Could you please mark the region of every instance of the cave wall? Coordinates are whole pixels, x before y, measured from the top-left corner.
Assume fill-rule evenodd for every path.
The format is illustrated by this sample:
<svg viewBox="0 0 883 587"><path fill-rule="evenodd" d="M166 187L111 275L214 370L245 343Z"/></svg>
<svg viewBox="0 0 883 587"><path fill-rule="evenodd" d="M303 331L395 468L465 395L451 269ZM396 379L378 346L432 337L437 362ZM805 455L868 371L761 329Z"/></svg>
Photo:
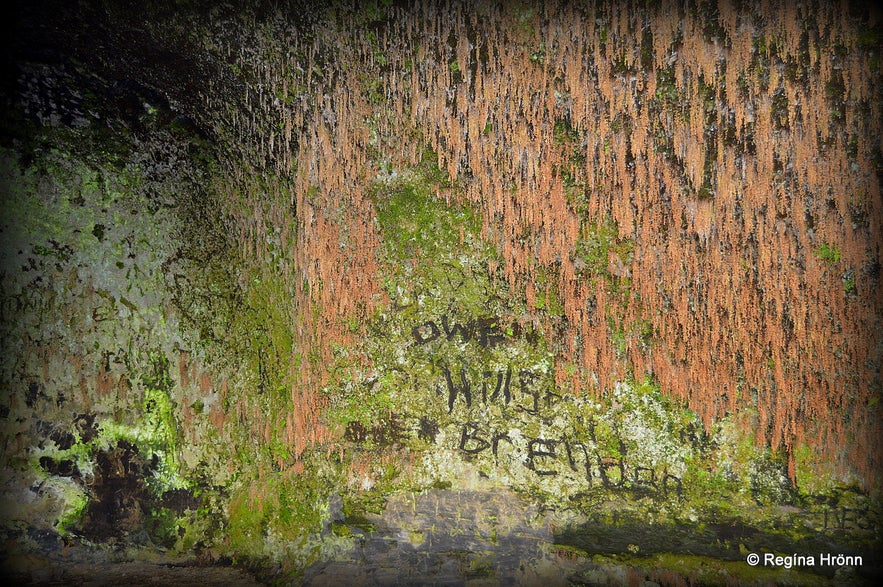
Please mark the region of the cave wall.
<svg viewBox="0 0 883 587"><path fill-rule="evenodd" d="M877 485L879 365L879 210L876 11L857 5L753 6L743 11L727 3L679 7L609 4L524 6L455 4L338 12L335 20L349 35L331 27L284 42L284 51L260 62L261 79L278 92L260 91L251 98L264 107L233 122L264 138L260 149L280 173L293 175L293 203L303 214L297 265L307 280L331 286L309 295L323 309L323 324L305 324L323 350L334 337L348 338L337 317L360 314L377 289L371 252L377 245L363 179L401 165L417 165L427 145L437 153L439 166L463 187L460 197L480 207L486 235L502 252L488 269L531 299L524 319L560 336L560 359L555 379L577 393L602 393L628 374L651 374L672 397L686 400L705 422L750 408L758 411L757 440L788 452L790 476L796 476L795 453L809 448L845 476ZM535 301L549 295L562 300L555 313ZM263 228L251 219L243 224L243 238ZM351 213L344 223L332 216L342 207ZM334 247L342 232L348 233L347 248ZM306 59L291 71L291 55ZM316 435L314 425L294 436Z"/></svg>
<svg viewBox="0 0 883 587"><path fill-rule="evenodd" d="M300 210L316 210L317 219L307 223L303 252L324 262L307 274L349 292L371 292L372 284L347 269L362 260L327 254L338 225L322 217L342 204L367 212L347 219L347 230L366 224L371 210L359 196L358 180L373 142L385 143L388 163L418 160L415 144L396 131L406 119L437 153L440 166L463 186L461 197L481 208L485 233L501 250L501 264L489 269L528 295L527 321L540 321L548 334L559 328L561 361L556 370L557 381L578 393L600 394L628 373L653 375L672 397L686 400L706 421L746 409L758 410L758 441L785 447L795 476L794 452L805 444L847 476L877 484L879 367L879 160L875 25L860 8L840 5L738 9L726 3L682 7L610 5L487 6L454 4L390 10L389 20L365 35L364 14L342 19L352 36L318 38L302 50L317 63L304 72L322 91L311 120L279 106L285 127L310 129L299 137L297 193L317 187L316 201L297 201ZM353 313L348 297L322 298L329 315ZM599 226L612 226L612 246L595 246ZM535 301L547 294L562 300L556 314ZM339 47L334 60L346 67L323 61L323 47ZM360 254L375 245L369 236L352 249ZM366 149L342 149L362 141Z"/></svg>

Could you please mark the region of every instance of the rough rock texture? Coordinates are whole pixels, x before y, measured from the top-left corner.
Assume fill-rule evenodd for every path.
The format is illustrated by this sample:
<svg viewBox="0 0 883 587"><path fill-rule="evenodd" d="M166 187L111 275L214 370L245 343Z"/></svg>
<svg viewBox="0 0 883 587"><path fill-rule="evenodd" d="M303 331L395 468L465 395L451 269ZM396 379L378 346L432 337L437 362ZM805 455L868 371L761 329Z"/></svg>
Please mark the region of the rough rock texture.
<svg viewBox="0 0 883 587"><path fill-rule="evenodd" d="M373 532L363 534L353 551L345 555L348 560L318 563L307 569L303 581L311 585L389 585L458 584L465 581L471 584L531 584L566 585L566 571L548 551L553 537L551 530L536 510L512 493L499 490L475 491L433 490L422 494L397 496L388 501L382 515L369 515L366 521L377 526Z"/></svg>

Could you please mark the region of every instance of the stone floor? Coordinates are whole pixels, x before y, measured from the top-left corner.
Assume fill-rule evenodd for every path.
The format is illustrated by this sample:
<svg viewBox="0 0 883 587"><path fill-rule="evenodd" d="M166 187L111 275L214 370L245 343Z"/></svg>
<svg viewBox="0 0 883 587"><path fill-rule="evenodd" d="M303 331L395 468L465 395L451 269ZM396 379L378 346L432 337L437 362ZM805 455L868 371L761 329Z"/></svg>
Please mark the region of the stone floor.
<svg viewBox="0 0 883 587"><path fill-rule="evenodd" d="M549 587L569 584L567 577L576 570L576 565L553 549L553 534L546 516L524 502L515 494L506 490L484 491L435 490L421 494L395 495L387 503L382 516L369 516L369 521L377 529L369 534L353 529L358 538L357 545L344 560L317 563L305 570L304 583L316 586L357 585L541 585Z"/></svg>

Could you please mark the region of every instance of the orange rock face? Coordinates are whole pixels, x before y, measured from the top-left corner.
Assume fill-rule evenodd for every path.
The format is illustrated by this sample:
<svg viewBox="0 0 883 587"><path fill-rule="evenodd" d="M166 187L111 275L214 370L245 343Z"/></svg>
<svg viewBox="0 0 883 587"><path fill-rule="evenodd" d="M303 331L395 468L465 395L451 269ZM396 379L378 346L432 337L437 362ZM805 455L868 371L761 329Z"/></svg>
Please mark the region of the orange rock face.
<svg viewBox="0 0 883 587"><path fill-rule="evenodd" d="M292 76L290 61L260 74L289 96L298 82L306 91L287 103L269 95L255 97L283 121L267 140L266 152L278 171L292 175L292 201L301 222L296 237L302 282L322 286L301 290L299 326L299 344L320 349L327 362L330 343L352 341L340 317L363 317L381 302L375 254L379 241L367 190L381 160L394 170L417 164L427 143L458 188L445 196L471 202L482 210L485 233L503 255L490 269L501 282L527 291L531 319L552 333L553 320L536 308L537 291L553 287L564 308L557 320L562 361L557 380L577 393L599 393L627 375L652 374L670 395L684 400L707 421L748 408L757 409L757 438L789 453L804 443L844 477L879 486L881 357L880 38L880 14L838 3L754 3L739 9L726 2L691 4L624 2L606 4L440 5L433 2L389 9L389 18L373 25L354 13L340 16L352 36L319 32L308 42L292 39L292 53L305 55L310 66ZM291 420L292 438L321 440L320 401L313 391L323 379L322 369L298 366L293 387L296 404L310 408ZM612 245L593 277L580 248L600 225L613 227ZM244 237L261 233L261 227L242 223ZM277 224L270 213L249 221ZM309 101L313 108L297 108L297 98ZM564 372L569 361L582 369Z"/></svg>

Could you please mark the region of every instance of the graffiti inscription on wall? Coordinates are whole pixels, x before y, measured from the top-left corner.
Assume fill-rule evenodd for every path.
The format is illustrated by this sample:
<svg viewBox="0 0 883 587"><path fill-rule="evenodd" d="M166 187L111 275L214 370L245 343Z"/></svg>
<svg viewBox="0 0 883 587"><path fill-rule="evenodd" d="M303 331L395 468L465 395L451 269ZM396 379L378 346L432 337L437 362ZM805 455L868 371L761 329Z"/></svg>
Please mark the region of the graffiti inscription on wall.
<svg viewBox="0 0 883 587"><path fill-rule="evenodd" d="M629 449L623 438L608 426L596 426L592 415L581 416L580 428L587 432L580 436L567 433L554 437L530 437L507 429L502 424L471 419L456 422L459 429L457 448L470 457L488 454L498 466L501 462L518 462L539 477L552 477L567 473L577 477L589 486L610 489L628 489L665 495L682 493L682 481L664 466L650 467L633 464L629 457ZM495 403L505 408L505 413L513 415L513 421L528 419L542 420L555 416L554 409L559 402L572 400L557 393L553 383L545 373L508 364L503 368L476 367L463 360L456 365L440 361L438 365L443 381L437 388L450 416L459 407L458 414L471 414L473 407L488 406ZM484 348L493 348L512 341L519 332L514 328L503 330L496 319L477 319L462 323L453 322L447 315L437 320L424 321L410 331L416 345L427 345L437 340L473 342ZM421 430L438 429L437 422L421 420ZM601 438L597 428L604 428L606 438Z"/></svg>

